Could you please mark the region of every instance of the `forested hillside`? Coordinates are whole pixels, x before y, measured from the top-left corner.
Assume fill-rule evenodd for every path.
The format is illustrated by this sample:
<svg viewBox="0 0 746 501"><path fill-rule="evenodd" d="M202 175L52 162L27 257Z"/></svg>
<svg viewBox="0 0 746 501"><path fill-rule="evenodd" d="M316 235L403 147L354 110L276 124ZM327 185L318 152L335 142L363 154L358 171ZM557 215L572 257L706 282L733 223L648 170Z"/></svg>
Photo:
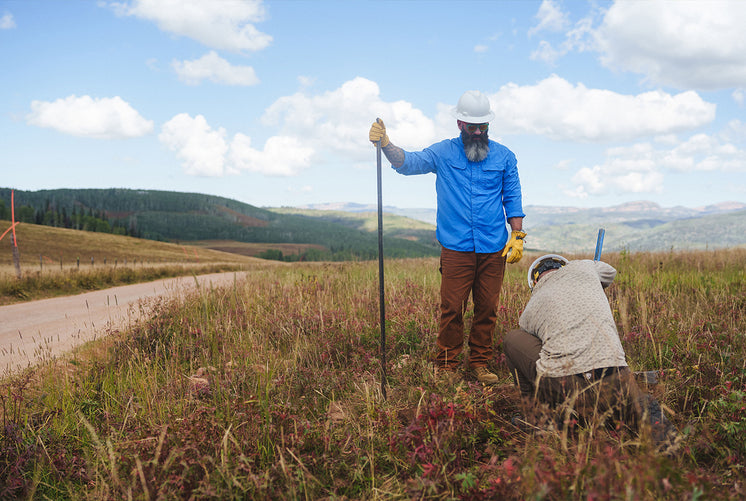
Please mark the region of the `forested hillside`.
<svg viewBox="0 0 746 501"><path fill-rule="evenodd" d="M313 244L323 246L325 250L311 249L295 259L317 260L374 259L377 255L377 237L375 233L301 215L280 214L226 198L201 194L148 190L112 189L58 189L60 190L15 191L16 220L26 222L93 231L109 232L162 241L232 240L240 242ZM385 254L389 257L416 257L437 255L437 246L432 242L425 242L388 235L385 241ZM0 218L10 219L11 189L0 188Z"/></svg>

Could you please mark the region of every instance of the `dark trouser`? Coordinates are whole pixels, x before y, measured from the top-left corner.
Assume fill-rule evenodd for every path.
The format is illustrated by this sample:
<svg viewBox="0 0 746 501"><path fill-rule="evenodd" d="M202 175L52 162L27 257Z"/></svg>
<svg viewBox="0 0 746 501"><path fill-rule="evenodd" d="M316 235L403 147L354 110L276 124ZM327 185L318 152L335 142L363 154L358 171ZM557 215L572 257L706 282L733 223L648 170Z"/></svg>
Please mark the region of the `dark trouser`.
<svg viewBox="0 0 746 501"><path fill-rule="evenodd" d="M541 348L541 341L536 337L520 329L508 331L503 342L503 349L508 367L523 395L536 398L541 402L546 403L553 407L570 404L580 417L587 418L610 411L614 418L622 421L634 428L639 424L642 414L644 398L629 367L617 367L597 369L587 375L582 374L559 377L537 377L536 364Z"/></svg>
<svg viewBox="0 0 746 501"><path fill-rule="evenodd" d="M458 357L463 350L464 336L464 314L470 292L473 298L474 310L472 326L468 339L469 347L469 363L471 367L486 366L493 356L493 332L495 327L497 307L503 280L506 258L502 256L502 252L483 254L472 252L460 252L442 248L440 263L440 270L442 275L441 288L441 316L435 361L438 366L453 370L457 369L459 364Z"/></svg>

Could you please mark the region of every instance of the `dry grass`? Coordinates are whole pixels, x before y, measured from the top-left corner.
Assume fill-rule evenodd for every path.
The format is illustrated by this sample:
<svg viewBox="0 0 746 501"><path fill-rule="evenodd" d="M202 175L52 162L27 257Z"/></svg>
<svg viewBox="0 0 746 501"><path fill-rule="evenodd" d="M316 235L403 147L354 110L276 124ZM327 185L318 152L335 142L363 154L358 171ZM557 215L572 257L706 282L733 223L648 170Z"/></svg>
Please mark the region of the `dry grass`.
<svg viewBox="0 0 746 501"><path fill-rule="evenodd" d="M381 396L376 263L298 264L250 270L245 281L230 288L199 292L178 301L157 303L154 318L82 352L7 381L1 397L3 426L0 482L9 496L70 499L743 499L746 461L746 339L745 251L606 255L620 273L609 294L631 366L660 371L660 384L650 388L666 407L683 440L676 455L661 454L646 434L638 436L592 423L559 422L551 425L551 415L525 407L512 386L499 349L493 363L502 384L487 389L471 380L451 386L436 378L429 364L437 328L439 278L436 259L388 261L386 266L388 399ZM499 348L503 333L514 326L529 295L524 278L531 255L507 272L495 343ZM519 429L510 420L518 409L531 419L532 427Z"/></svg>
<svg viewBox="0 0 746 501"><path fill-rule="evenodd" d="M63 269L77 268L78 258L82 267L91 266L91 258L95 266L103 266L105 259L108 266L130 264L174 264L208 262L247 263L246 257L185 244L161 242L111 234L90 232L21 223L16 228L22 270L36 271L42 270L59 271L61 261ZM0 271L14 273L9 236L6 235L1 244L4 251L0 252ZM3 231L10 226L10 222L0 220L0 227Z"/></svg>
<svg viewBox="0 0 746 501"><path fill-rule="evenodd" d="M0 254L0 305L21 301L71 294L120 285L176 276L236 270L265 261L243 255L195 246L153 241L117 235L81 231L28 224L19 224L16 229L21 265L21 280L18 281L8 235L3 241L5 251ZM10 227L10 222L0 221L0 228Z"/></svg>

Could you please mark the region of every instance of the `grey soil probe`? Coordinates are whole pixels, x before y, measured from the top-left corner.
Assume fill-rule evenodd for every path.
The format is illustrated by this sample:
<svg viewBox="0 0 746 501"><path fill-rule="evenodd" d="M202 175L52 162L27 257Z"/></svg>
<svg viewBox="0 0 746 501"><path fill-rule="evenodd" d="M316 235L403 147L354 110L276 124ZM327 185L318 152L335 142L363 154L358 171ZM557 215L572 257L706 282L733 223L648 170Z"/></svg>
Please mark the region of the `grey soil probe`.
<svg viewBox="0 0 746 501"><path fill-rule="evenodd" d="M381 145L381 141L376 141L377 165L377 192L378 214L378 246L379 268L379 300L380 304L381 346L381 369L382 373L381 386L381 391L384 399L387 399L386 390L387 379L386 372L386 357L385 352L386 344L385 321L384 281L383 241L382 176Z"/></svg>

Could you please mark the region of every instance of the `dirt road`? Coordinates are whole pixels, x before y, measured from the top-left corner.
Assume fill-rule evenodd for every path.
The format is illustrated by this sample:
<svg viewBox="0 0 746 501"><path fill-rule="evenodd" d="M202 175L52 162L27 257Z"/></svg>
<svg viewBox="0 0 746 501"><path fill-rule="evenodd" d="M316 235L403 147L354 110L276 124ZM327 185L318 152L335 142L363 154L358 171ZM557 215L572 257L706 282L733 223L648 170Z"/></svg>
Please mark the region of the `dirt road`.
<svg viewBox="0 0 746 501"><path fill-rule="evenodd" d="M34 301L0 307L0 377L59 355L83 343L104 336L110 331L127 327L147 313L139 305L141 299L182 293L196 286L194 276L165 279L146 283L124 286L72 296ZM218 287L231 284L246 272L230 272L197 276L200 287Z"/></svg>

